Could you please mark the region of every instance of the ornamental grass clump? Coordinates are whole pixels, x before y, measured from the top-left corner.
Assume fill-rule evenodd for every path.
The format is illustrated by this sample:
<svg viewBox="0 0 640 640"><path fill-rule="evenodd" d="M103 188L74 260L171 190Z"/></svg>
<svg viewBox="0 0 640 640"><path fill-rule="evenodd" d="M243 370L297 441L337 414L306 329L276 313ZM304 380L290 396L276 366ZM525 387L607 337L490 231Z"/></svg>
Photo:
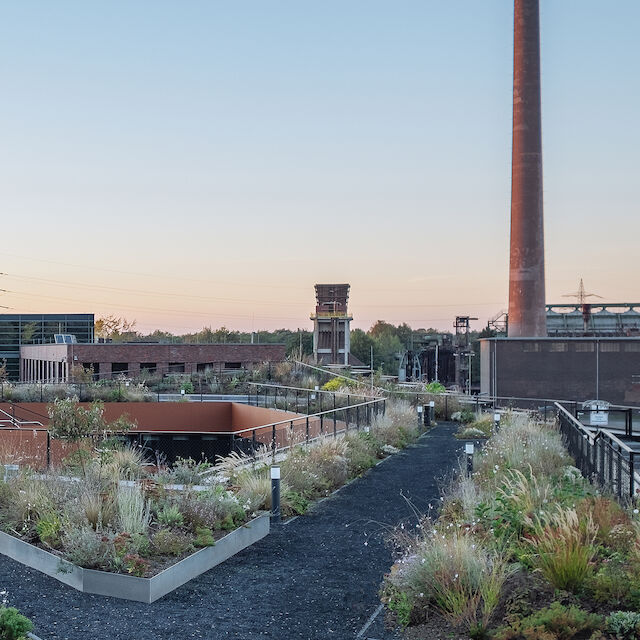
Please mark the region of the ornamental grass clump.
<svg viewBox="0 0 640 640"><path fill-rule="evenodd" d="M116 498L117 521L119 530L131 534L143 534L147 532L151 521L151 513L149 501L145 499L144 493L141 488L137 486L131 487L120 485L117 490Z"/></svg>
<svg viewBox="0 0 640 640"><path fill-rule="evenodd" d="M390 445L398 449L401 449L416 441L419 436L419 430L416 423L416 416L415 411L408 401L401 400L388 401L385 413L374 416L371 426L371 433L383 444Z"/></svg>
<svg viewBox="0 0 640 640"><path fill-rule="evenodd" d="M530 470L530 473L538 477L542 475L553 476L561 469L572 463L564 447L561 436L556 428L548 425L536 423L525 416L513 414L501 423L501 429L490 439L477 457L476 468L478 474L485 479L489 479L493 476L500 476L503 471L509 469Z"/></svg>
<svg viewBox="0 0 640 640"><path fill-rule="evenodd" d="M469 536L457 531L444 535L435 529L429 535L425 535L411 550L409 554L396 563L387 577L383 592L392 607L404 602L404 609L410 603L412 611L409 617L426 618L428 607L433 607L454 625L463 627L468 631L486 628L493 613L498 604L503 585L511 570L501 555L488 549Z"/></svg>
<svg viewBox="0 0 640 640"><path fill-rule="evenodd" d="M557 507L548 512L544 512L528 520L533 532L523 542L530 547L532 553L531 560L534 567L540 570L546 579L556 588L578 593L584 584L592 569L592 562L597 550L594 544L597 533L597 528L590 514L580 520L575 509Z"/></svg>

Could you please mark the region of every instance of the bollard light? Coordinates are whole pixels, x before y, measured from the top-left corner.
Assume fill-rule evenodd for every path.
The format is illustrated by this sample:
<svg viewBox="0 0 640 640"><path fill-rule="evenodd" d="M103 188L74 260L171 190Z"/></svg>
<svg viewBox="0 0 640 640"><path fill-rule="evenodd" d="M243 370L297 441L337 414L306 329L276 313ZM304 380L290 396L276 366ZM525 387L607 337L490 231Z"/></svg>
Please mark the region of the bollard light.
<svg viewBox="0 0 640 640"><path fill-rule="evenodd" d="M499 431L500 426L501 414L499 413L494 413L493 420L494 418L494 426L496 431Z"/></svg>
<svg viewBox="0 0 640 640"><path fill-rule="evenodd" d="M364 429L364 433L370 433L370 428L369 426L365 426Z"/></svg>
<svg viewBox="0 0 640 640"><path fill-rule="evenodd" d="M271 511L271 517L270 519L272 523L279 523L281 520L280 495L280 487L281 471L279 466L271 466Z"/></svg>
<svg viewBox="0 0 640 640"><path fill-rule="evenodd" d="M467 461L466 459L467 465L467 476L471 478L473 471L473 466L474 444L472 443L465 443L465 450Z"/></svg>

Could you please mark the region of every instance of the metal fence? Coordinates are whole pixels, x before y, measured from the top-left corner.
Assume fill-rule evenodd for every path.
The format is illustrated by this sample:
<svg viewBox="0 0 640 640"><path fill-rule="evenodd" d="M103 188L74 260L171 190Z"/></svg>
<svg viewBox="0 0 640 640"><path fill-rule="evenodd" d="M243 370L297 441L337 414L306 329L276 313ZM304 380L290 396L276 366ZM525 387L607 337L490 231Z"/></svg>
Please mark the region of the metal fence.
<svg viewBox="0 0 640 640"><path fill-rule="evenodd" d="M636 496L639 487L636 466L636 453L633 449L607 430L599 429L594 431L586 427L566 408L559 403L555 403L561 432L566 445L577 466L585 477L595 481L606 491L611 493L622 501L628 501Z"/></svg>

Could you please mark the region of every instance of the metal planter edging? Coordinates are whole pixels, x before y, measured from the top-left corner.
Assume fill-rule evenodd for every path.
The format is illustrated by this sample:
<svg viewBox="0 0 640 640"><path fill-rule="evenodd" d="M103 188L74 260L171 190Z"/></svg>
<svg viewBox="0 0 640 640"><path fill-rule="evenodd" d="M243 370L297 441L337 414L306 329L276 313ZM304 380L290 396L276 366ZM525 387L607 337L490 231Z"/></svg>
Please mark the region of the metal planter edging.
<svg viewBox="0 0 640 640"><path fill-rule="evenodd" d="M151 578L141 578L127 575L81 568L66 561L57 556L0 531L0 552L79 591L147 603L153 602L243 550L267 535L270 528L270 519L267 513L232 531L216 542L214 546L203 548Z"/></svg>

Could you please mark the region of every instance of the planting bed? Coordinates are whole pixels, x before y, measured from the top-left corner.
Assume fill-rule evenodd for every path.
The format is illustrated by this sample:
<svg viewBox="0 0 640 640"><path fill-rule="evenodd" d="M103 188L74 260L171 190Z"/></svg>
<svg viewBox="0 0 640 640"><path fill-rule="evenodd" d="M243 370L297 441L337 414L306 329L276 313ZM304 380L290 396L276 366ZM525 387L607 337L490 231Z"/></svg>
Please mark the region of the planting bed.
<svg viewBox="0 0 640 640"><path fill-rule="evenodd" d="M272 530L270 536L149 606L76 592L41 574L0 556L0 579L10 592L10 602L34 620L37 633L46 640L74 640L93 636L106 640L135 637L140 640L156 640L160 638L231 638L251 640L257 638L354 639L378 607L378 585L392 558L385 541L388 530L402 520L408 528L416 525L413 508L424 511L438 499L438 482L450 472L462 444L453 438L454 425L441 425L421 438L418 444L395 455L311 510L308 516ZM395 632L385 630L379 616L360 638L395 638Z"/></svg>
<svg viewBox="0 0 640 640"><path fill-rule="evenodd" d="M163 570L149 578L85 569L64 561L59 557L0 531L0 553L82 592L149 603L154 601L231 557L269 534L269 515L261 515L245 525L221 537L214 546L206 547L168 566Z"/></svg>
<svg viewBox="0 0 640 640"><path fill-rule="evenodd" d="M393 537L402 552L383 582L382 598L388 609L391 622L405 627L407 640L443 638L485 640L630 640L640 637L640 521L634 504L621 505L582 477L565 450L558 430L547 424L536 423L525 415L512 415L503 420L501 430L492 436L477 457L472 478L462 474L445 488L439 518L423 517L418 528L410 535L398 529Z"/></svg>

